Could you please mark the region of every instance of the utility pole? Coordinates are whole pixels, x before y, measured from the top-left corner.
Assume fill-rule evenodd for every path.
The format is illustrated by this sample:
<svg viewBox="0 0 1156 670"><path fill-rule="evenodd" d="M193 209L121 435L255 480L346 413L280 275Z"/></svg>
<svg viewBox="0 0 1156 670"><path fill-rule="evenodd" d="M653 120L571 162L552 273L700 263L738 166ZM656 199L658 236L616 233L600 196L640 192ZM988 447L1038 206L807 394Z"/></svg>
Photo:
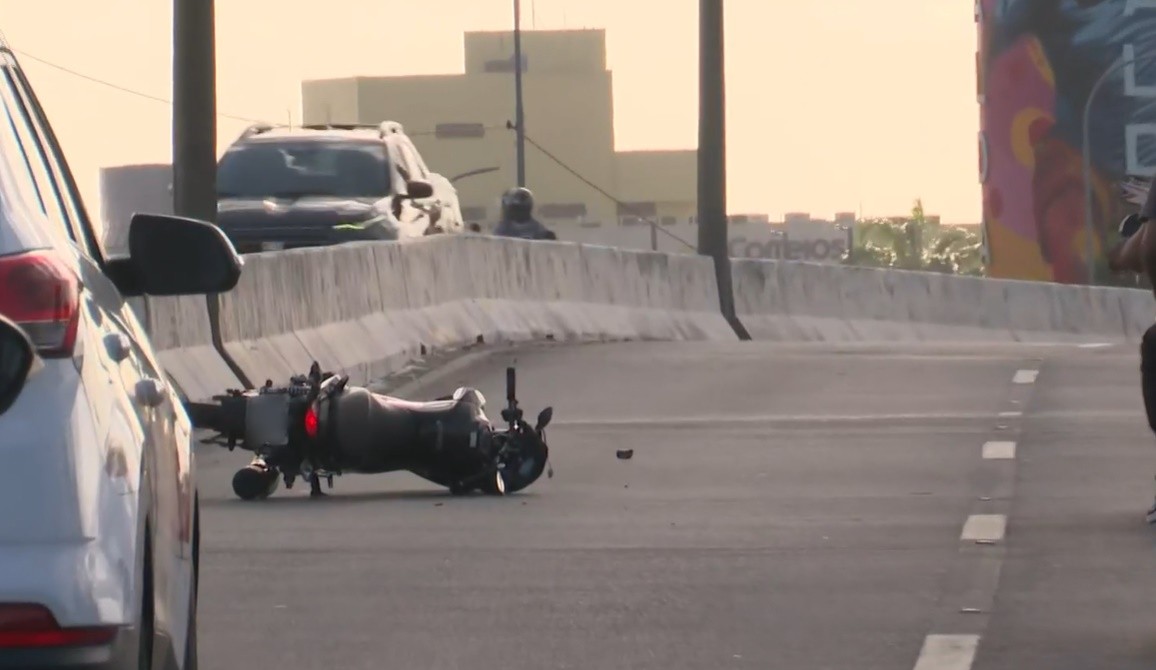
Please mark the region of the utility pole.
<svg viewBox="0 0 1156 670"><path fill-rule="evenodd" d="M741 339L751 339L735 313L728 245L726 162L724 24L723 0L699 0L699 137L697 157L698 201L698 253L712 257L715 265L722 314L730 323Z"/></svg>
<svg viewBox="0 0 1156 670"><path fill-rule="evenodd" d="M173 206L175 215L215 223L217 215L216 172L216 118L215 23L214 0L173 0L173 103L172 124ZM234 360L224 346L220 325L220 294L206 294L205 301L210 329L210 337L215 349L245 388L254 388L246 374Z"/></svg>
<svg viewBox="0 0 1156 670"><path fill-rule="evenodd" d="M521 15L521 0L514 0L514 56L515 78L515 121L516 143L517 179L518 186L522 187L526 186L525 165L525 137L523 99L523 83L521 29L520 21Z"/></svg>
<svg viewBox="0 0 1156 670"><path fill-rule="evenodd" d="M216 186L216 117L215 26L214 0L173 0L173 94L172 135L173 170L173 204L175 215L215 222L217 209Z"/></svg>

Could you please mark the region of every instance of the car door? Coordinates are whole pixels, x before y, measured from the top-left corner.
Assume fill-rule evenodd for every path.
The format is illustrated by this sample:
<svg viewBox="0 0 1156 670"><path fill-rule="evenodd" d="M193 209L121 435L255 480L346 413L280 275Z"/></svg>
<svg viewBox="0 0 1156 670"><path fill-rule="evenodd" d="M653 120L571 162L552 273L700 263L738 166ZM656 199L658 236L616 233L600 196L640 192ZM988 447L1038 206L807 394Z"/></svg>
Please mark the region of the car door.
<svg viewBox="0 0 1156 670"><path fill-rule="evenodd" d="M6 68L3 95L22 110L27 127L21 131L37 160L36 175L49 216L61 224L76 249L77 268L94 322L101 323L103 347L99 354L105 356L111 382L119 388L120 403L129 406L141 442L134 446L141 462L151 465L149 480L140 480L141 487L150 486L149 495L153 552L154 624L160 639L170 638L174 646L159 644L154 647L158 664L175 649L183 650L190 593L192 514L195 486L193 475L191 424L175 393L165 383L166 375L134 310L102 271L104 254L60 146L30 86L17 68Z"/></svg>

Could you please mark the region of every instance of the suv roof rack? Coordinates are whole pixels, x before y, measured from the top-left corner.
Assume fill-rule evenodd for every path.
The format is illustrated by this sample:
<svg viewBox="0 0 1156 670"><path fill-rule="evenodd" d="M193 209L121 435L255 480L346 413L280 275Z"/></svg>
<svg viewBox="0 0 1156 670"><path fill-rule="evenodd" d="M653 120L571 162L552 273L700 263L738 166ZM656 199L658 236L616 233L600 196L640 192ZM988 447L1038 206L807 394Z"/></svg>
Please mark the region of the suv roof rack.
<svg viewBox="0 0 1156 670"><path fill-rule="evenodd" d="M398 122L388 120L378 124L364 123L331 123L303 124L295 126L284 124L275 124L267 122L256 122L247 127L241 134L239 139L245 139L277 129L289 129L298 128L308 130L376 130L383 139L388 135L404 135L404 127Z"/></svg>
<svg viewBox="0 0 1156 670"><path fill-rule="evenodd" d="M387 135L404 134L404 127L399 122L387 120L377 124L369 123L333 123L303 124L297 127L312 130L377 130L383 138Z"/></svg>
<svg viewBox="0 0 1156 670"><path fill-rule="evenodd" d="M266 122L258 122L250 125L241 133L241 138L245 138L271 131L277 127L273 124Z"/></svg>
<svg viewBox="0 0 1156 670"><path fill-rule="evenodd" d="M386 120L382 122L379 126L383 136L387 134L404 134L404 128L399 122Z"/></svg>
<svg viewBox="0 0 1156 670"><path fill-rule="evenodd" d="M379 127L374 124L348 123L320 123L318 124L302 124L296 127L309 130L352 130L375 129Z"/></svg>

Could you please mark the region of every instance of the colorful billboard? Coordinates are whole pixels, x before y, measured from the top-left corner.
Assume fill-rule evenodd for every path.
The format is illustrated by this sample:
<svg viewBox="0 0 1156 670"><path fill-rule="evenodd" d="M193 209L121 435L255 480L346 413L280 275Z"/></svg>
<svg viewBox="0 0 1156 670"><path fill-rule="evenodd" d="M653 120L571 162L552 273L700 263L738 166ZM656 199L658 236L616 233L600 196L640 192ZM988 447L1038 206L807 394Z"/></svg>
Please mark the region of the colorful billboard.
<svg viewBox="0 0 1156 670"><path fill-rule="evenodd" d="M976 20L980 31L977 70L981 115L979 151L984 223L989 253L989 275L997 277L1079 283L1107 277L1103 259L1104 243L1111 243L1117 222L1132 209L1119 196L1119 182L1127 177L1149 177L1156 173L1156 0L976 0ZM1091 257L1094 275L1089 272L1087 258Z"/></svg>

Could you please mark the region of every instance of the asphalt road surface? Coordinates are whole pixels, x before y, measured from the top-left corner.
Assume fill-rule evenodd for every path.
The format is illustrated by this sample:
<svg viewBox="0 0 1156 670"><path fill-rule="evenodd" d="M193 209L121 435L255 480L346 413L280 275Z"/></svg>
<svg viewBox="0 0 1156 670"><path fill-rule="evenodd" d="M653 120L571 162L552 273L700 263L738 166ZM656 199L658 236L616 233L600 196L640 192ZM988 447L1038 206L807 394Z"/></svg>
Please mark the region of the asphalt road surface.
<svg viewBox="0 0 1156 670"><path fill-rule="evenodd" d="M204 447L198 456L205 527L200 649L204 667L252 670L358 669L805 670L1146 670L1156 664L1156 531L1142 521L1153 494L1156 445L1143 417L1135 347L1019 346L847 346L695 343L605 345L541 348L518 353L520 399L530 418L547 403L555 406L555 423L549 431L555 475L514 496L456 498L408 474L338 478L332 499L312 502L301 485L262 503L244 503L232 497L228 482L245 455ZM512 356L503 354L457 370L420 391L427 399L465 382L483 389L495 418L503 402L503 371ZM616 459L618 449L634 449L632 460Z"/></svg>

